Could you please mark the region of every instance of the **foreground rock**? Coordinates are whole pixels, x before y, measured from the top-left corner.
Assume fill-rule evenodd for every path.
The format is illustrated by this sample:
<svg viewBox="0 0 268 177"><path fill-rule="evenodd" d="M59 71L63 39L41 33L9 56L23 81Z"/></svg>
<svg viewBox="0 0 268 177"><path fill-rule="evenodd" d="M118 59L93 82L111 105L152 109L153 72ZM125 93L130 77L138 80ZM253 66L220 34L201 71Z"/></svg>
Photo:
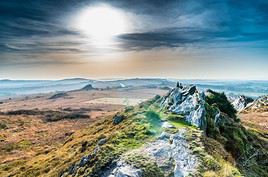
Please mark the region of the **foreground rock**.
<svg viewBox="0 0 268 177"><path fill-rule="evenodd" d="M113 124L116 125L120 123L124 120L125 117L123 115L117 114L113 117Z"/></svg>
<svg viewBox="0 0 268 177"><path fill-rule="evenodd" d="M158 140L152 143L148 144L145 148L140 151L143 153L145 153L149 155L157 164L165 173L166 174L172 174L175 176L173 177L178 177L189 176L189 174L195 174L196 171L199 164L199 160L198 159L192 152L189 148L190 147L188 143L185 138L185 129L181 129L178 133L174 134L170 134L165 132L158 138Z"/></svg>

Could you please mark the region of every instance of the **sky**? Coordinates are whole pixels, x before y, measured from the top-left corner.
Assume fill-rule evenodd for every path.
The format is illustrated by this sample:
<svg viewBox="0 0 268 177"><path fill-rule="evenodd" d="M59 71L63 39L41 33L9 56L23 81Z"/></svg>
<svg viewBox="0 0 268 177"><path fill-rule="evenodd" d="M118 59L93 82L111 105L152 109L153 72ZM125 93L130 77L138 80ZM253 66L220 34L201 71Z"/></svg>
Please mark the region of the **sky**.
<svg viewBox="0 0 268 177"><path fill-rule="evenodd" d="M148 77L153 77L185 79L225 79L268 80L268 0L262 0L212 0L131 0L60 0L56 1L46 0L9 0L0 2L0 79L60 79L74 77L79 77L100 79L113 78Z"/></svg>

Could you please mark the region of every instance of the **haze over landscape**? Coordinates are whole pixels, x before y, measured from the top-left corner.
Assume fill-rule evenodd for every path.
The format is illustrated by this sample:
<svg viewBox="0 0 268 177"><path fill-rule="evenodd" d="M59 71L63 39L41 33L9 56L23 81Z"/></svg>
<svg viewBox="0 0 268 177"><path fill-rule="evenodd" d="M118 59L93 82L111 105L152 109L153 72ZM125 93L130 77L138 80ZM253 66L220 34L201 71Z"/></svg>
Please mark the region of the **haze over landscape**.
<svg viewBox="0 0 268 177"><path fill-rule="evenodd" d="M268 0L262 0L201 0L63 0L59 1L45 0L1 0L0 5L0 177L155 177L268 177L268 14Z"/></svg>

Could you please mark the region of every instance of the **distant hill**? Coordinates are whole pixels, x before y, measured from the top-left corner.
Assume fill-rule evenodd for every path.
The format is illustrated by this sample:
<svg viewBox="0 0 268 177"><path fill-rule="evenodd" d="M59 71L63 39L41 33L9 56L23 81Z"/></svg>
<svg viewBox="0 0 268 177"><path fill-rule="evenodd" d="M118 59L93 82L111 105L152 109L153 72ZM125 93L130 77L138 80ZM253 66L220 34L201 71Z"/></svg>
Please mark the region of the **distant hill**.
<svg viewBox="0 0 268 177"><path fill-rule="evenodd" d="M79 90L86 91L95 90L95 88L92 88L94 87L90 84L89 84L85 86L81 89Z"/></svg>
<svg viewBox="0 0 268 177"><path fill-rule="evenodd" d="M93 80L81 78L70 78L72 79L54 80L0 80L0 99L21 95L25 95L42 93L57 92L61 91L61 92L81 89L90 83L94 88L106 89L107 88L137 87L158 88L164 88L166 89L174 87L178 80L167 79L147 78L140 78L117 80ZM229 95L242 95L249 96L255 98L259 96L264 95L268 93L268 81L228 81L206 80L181 80L182 83L187 84L191 83L195 84L197 88L201 90L212 89L216 91L223 92Z"/></svg>

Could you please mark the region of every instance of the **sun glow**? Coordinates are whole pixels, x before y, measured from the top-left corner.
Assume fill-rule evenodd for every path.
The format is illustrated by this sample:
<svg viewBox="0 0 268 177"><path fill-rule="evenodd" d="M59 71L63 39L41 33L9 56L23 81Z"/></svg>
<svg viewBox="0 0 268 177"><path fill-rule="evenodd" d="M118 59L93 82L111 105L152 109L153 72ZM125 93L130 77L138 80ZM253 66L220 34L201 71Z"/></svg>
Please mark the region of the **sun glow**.
<svg viewBox="0 0 268 177"><path fill-rule="evenodd" d="M127 32L127 23L125 15L119 10L109 6L104 5L100 6L94 7L89 7L85 9L80 13L77 16L75 20L75 28L90 38L92 42L95 46L106 45L113 43L113 37L120 34Z"/></svg>

